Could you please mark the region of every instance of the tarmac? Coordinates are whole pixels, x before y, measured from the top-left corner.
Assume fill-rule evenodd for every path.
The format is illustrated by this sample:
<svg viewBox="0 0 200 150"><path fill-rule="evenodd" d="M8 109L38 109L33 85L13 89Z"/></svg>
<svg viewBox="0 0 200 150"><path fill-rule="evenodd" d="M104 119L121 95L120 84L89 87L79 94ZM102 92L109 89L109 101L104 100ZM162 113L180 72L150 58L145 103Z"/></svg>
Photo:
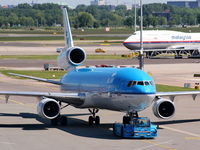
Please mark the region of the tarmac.
<svg viewBox="0 0 200 150"><path fill-rule="evenodd" d="M171 119L163 120L156 118L153 113L151 107L139 113L139 115L149 117L153 123L159 125L158 136L154 139L123 139L119 137L115 137L112 132L112 126L114 122L121 122L124 114L125 113L106 110L100 110L98 114L101 119L101 125L97 126L89 126L88 123L89 111L86 109L77 109L71 106L68 107L62 110L62 114L68 116L68 125L64 126L52 127L49 121L41 118L37 115L36 106L38 99L31 97L21 97L11 96L7 105L5 102L5 97L1 95L0 100L0 150L38 150L43 149L56 150L54 149L64 150L69 149L80 150L106 149L119 150L123 149L128 150L186 150L190 149L194 150L198 150L200 146L200 108L200 96L197 96L196 101L193 101L191 96L180 96L175 98L176 113ZM153 60L157 63L150 63L145 65L145 71L152 73L156 83L183 86L184 83L191 83L192 85L196 82L200 82L200 78L194 78L193 73L199 73L200 65L198 59L189 61L185 59L185 61L181 60L163 59L161 60ZM59 86L30 80L13 79L0 74L0 91L38 91L59 92ZM17 59L17 64L21 66L6 66L9 68L28 68L32 67L25 62L23 66ZM7 64L14 64L13 60L0 60L1 67ZM43 64L40 62L35 68L42 68L39 64ZM165 61L167 63L158 63ZM34 68L34 62L32 66ZM168 63L172 61L173 63Z"/></svg>
<svg viewBox="0 0 200 150"><path fill-rule="evenodd" d="M115 137L112 132L112 123L121 121L124 113L105 110L101 110L98 114L101 118L101 125L97 126L89 126L87 121L88 119L89 113L87 109L77 109L70 106L62 110L62 114L68 116L68 125L64 126L52 127L49 121L39 117L36 112L36 107L37 99L30 97L19 97L11 96L8 104L5 103L3 95L0 99L0 111L1 109L0 118L0 146L2 150L19 150L58 149L62 150L71 149L80 149L84 150L101 149L111 149L118 150L122 149L131 150L187 150L189 149L198 150L200 145L200 132L199 128L200 124L200 116L199 118L200 110L200 96L194 102L190 96L182 97L178 97L175 99L176 113L174 117L168 120L161 120L156 118L153 114L151 107L138 114L141 116L145 116L151 118L151 121L159 126L158 135L155 139L122 139L119 137ZM31 91L59 91L59 88L56 86L29 80L22 81L17 79L9 79L6 77L1 76L0 85L0 90Z"/></svg>

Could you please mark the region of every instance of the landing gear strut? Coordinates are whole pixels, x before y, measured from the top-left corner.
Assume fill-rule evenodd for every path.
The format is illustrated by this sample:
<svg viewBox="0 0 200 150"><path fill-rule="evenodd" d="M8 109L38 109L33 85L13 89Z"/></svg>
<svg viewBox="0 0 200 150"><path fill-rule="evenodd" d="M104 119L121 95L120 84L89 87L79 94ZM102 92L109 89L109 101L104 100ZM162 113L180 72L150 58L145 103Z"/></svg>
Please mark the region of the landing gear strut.
<svg viewBox="0 0 200 150"><path fill-rule="evenodd" d="M123 124L130 124L130 121L134 118L138 118L138 113L136 112L128 112L126 116L123 117Z"/></svg>
<svg viewBox="0 0 200 150"><path fill-rule="evenodd" d="M94 125L92 124L99 125L100 123L100 117L95 115L97 114L95 113L98 113L99 109L97 109L93 108L95 109L89 109L88 108L89 112L93 115L89 116L88 123L89 121L89 125Z"/></svg>
<svg viewBox="0 0 200 150"><path fill-rule="evenodd" d="M58 125L65 126L67 125L67 117L59 114L56 118L52 119L51 120L51 125L56 126ZM59 102L60 106L60 109L63 109L69 106L69 104L62 106L62 102Z"/></svg>

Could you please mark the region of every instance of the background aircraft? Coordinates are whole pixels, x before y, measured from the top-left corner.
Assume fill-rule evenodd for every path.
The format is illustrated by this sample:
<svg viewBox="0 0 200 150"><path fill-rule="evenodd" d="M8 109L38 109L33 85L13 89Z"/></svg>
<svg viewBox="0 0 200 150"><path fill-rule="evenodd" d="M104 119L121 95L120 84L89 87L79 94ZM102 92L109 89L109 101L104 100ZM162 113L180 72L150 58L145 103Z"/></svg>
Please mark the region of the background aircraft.
<svg viewBox="0 0 200 150"><path fill-rule="evenodd" d="M151 56L156 56L157 54L166 53L173 53L177 56L181 56L183 54L187 54L194 57L200 56L200 37L199 33L187 33L175 31L165 30L144 30L143 33L143 41L144 51L147 55L148 57ZM123 44L129 49L131 50L135 50L136 51L140 49L140 33L141 32L137 31L136 32L125 40Z"/></svg>
<svg viewBox="0 0 200 150"><path fill-rule="evenodd" d="M153 112L157 117L165 119L173 116L175 112L174 98L179 95L192 95L195 100L200 91L171 92L156 92L155 84L151 76L150 76L144 71L134 68L88 68L76 69L76 66L80 65L85 61L86 57L85 51L82 48L74 46L69 22L67 10L63 8L66 47L60 50L60 54L58 58L58 63L60 67L70 70L69 72L62 77L60 81L57 81L34 77L16 74L11 74L14 75L50 83L60 86L62 92L55 93L47 92L32 92L0 91L0 95L6 95L6 100L8 101L10 95L25 96L31 96L38 97L40 100L37 106L38 113L42 118L50 119L53 125L62 124L60 125L65 125L67 121L65 117L60 114L60 109L65 108L60 105L65 102L67 105L71 105L77 108L88 108L91 114L89 118L89 124L100 124L100 117L95 114L101 109L105 109L124 112L127 114L123 118L123 124L129 124L134 117L138 117L138 112L145 109L153 104ZM169 99L162 98L167 95Z"/></svg>

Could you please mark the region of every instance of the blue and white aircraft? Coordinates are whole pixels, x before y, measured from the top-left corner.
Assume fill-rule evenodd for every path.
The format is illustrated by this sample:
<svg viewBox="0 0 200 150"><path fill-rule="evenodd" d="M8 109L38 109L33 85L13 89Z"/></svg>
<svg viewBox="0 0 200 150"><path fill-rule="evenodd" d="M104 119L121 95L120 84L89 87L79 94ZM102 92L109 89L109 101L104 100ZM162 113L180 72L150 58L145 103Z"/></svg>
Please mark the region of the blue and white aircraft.
<svg viewBox="0 0 200 150"><path fill-rule="evenodd" d="M59 66L70 71L63 76L59 81L50 80L46 79L16 74L13 75L24 77L31 79L54 84L59 85L62 91L57 93L45 92L27 92L5 91L0 91L0 95L5 95L7 102L10 95L24 96L32 96L40 98L37 108L38 114L42 117L51 120L55 126L59 121L62 124L66 124L66 118L60 114L61 107L61 103L65 103L73 106L77 108L88 108L91 114L89 118L89 124L100 124L100 117L95 115L99 109L107 109L109 110L125 112L126 114L123 118L123 123L127 125L133 117L137 117L139 112L152 105L153 105L153 112L157 117L165 119L173 116L175 112L174 98L179 95L191 95L195 99L198 94L200 94L200 91L171 92L156 92L156 89L154 81L146 72L135 68L85 68L77 69L76 67L81 65L86 60L86 53L82 48L74 46L69 21L67 11L64 7L63 11L64 17L65 39L67 46L60 50L60 54L58 58L58 62ZM168 95L169 99L161 98Z"/></svg>

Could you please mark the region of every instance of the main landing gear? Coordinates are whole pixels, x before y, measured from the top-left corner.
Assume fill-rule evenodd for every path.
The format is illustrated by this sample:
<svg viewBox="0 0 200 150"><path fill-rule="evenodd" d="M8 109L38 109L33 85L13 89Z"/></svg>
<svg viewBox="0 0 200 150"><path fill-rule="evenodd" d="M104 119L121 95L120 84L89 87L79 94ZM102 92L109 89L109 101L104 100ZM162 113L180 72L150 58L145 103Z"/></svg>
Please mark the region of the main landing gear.
<svg viewBox="0 0 200 150"><path fill-rule="evenodd" d="M89 121L89 125L95 125L93 124L98 125L100 124L100 117L95 115L97 114L95 113L98 113L99 109L92 108L94 109L89 109L88 108L89 112L93 115L89 116L88 123Z"/></svg>
<svg viewBox="0 0 200 150"><path fill-rule="evenodd" d="M67 119L67 117L59 114L56 118L52 119L51 120L51 125L54 126L61 125L62 126L66 126L68 122ZM59 109L61 109L65 108L69 106L69 104L68 104L64 106L62 106L62 104L60 101L59 105L60 103L60 107L61 105L62 107Z"/></svg>
<svg viewBox="0 0 200 150"><path fill-rule="evenodd" d="M51 125L56 126L58 125L65 126L67 125L67 117L65 116L59 115L59 116L53 119L51 119Z"/></svg>
<svg viewBox="0 0 200 150"><path fill-rule="evenodd" d="M130 124L130 121L134 118L138 118L139 117L137 112L128 112L126 116L123 117L123 124Z"/></svg>

